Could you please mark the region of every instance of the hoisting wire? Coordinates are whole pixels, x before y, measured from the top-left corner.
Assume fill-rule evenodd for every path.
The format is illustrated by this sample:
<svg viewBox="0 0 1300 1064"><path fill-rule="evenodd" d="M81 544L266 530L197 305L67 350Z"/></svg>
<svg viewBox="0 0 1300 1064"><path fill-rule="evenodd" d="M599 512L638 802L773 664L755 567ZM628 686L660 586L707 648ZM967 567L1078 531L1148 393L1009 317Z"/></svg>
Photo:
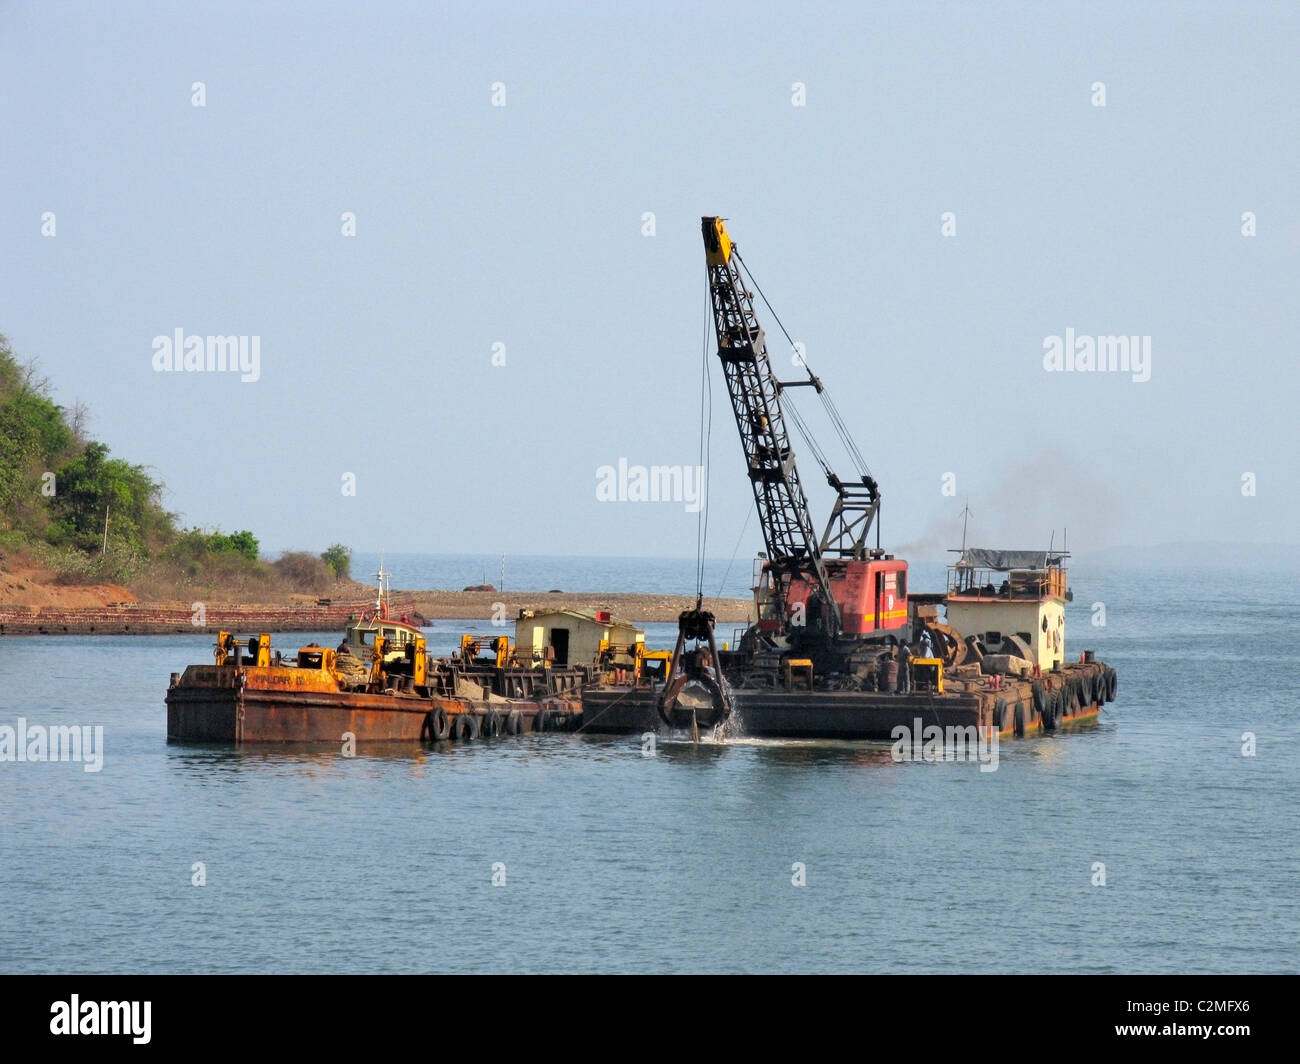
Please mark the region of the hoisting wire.
<svg viewBox="0 0 1300 1064"><path fill-rule="evenodd" d="M702 341L703 350L701 375L700 444L699 461L697 467L701 483L697 483L697 490L703 492L703 503L697 515L697 577L696 584L698 609L703 600L705 557L707 544L709 501L708 479L705 473L705 457L710 452L712 407L711 398L711 359L708 351L712 309L711 298L706 304L706 309Z"/></svg>
<svg viewBox="0 0 1300 1064"><path fill-rule="evenodd" d="M751 502L745 521L719 585L717 597L721 599L731 569L738 553L750 520L756 509L756 503Z"/></svg>
<svg viewBox="0 0 1300 1064"><path fill-rule="evenodd" d="M789 413L797 429L825 474L829 477L832 472L827 459L823 451L803 419L791 397L786 394L783 409Z"/></svg>
<svg viewBox="0 0 1300 1064"><path fill-rule="evenodd" d="M836 433L860 476L867 477L870 473L860 452L834 402L807 365L806 360L801 357L800 361L810 380L816 382L816 388L826 412ZM832 474L829 465L807 426L787 394L787 406L800 433L827 475ZM798 348L738 251L733 248L733 254L792 349L797 352Z"/></svg>

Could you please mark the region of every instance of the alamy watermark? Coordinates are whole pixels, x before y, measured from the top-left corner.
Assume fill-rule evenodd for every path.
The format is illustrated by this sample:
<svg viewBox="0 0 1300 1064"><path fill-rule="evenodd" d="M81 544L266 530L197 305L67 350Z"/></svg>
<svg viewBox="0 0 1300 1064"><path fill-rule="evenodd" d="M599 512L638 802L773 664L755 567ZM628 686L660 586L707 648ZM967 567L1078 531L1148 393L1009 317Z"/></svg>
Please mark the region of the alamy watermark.
<svg viewBox="0 0 1300 1064"><path fill-rule="evenodd" d="M1074 328L1066 328L1064 337L1052 334L1043 339L1043 368L1049 372L1108 372L1131 373L1133 382L1145 382L1151 378L1151 336L1108 335L1104 336L1076 335Z"/></svg>
<svg viewBox="0 0 1300 1064"><path fill-rule="evenodd" d="M159 335L153 339L152 365L155 372L238 372L242 382L256 382L260 377L260 336L231 335L227 336L213 336L185 335L183 329L177 328L171 336Z"/></svg>
<svg viewBox="0 0 1300 1064"><path fill-rule="evenodd" d="M993 727L928 725L923 727L921 718L914 718L913 725L897 725L891 731L892 746L891 757L896 762L979 761L981 773L996 771L999 760L999 742L997 729Z"/></svg>
<svg viewBox="0 0 1300 1064"><path fill-rule="evenodd" d="M57 1000L50 1005L51 1018L49 1028L51 1035L90 1035L131 1036L133 1044L148 1044L151 1039L151 1001L81 1001L77 994L72 994L69 1000Z"/></svg>
<svg viewBox="0 0 1300 1064"><path fill-rule="evenodd" d="M700 466L659 466L629 465L627 458L619 458L617 466L603 465L596 469L596 499L602 502L663 502L682 503L687 513L697 513L701 509L704 492L704 468Z"/></svg>
<svg viewBox="0 0 1300 1064"><path fill-rule="evenodd" d="M26 717L18 717L16 726L0 725L0 762L81 762L85 772L99 772L103 766L103 726L52 725L28 725Z"/></svg>

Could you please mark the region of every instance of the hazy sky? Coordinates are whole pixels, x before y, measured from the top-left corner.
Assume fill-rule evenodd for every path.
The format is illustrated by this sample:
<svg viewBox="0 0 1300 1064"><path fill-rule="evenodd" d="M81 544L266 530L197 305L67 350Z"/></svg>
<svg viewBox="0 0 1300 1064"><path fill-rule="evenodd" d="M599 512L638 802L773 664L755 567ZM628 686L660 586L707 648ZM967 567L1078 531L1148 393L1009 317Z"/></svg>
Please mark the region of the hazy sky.
<svg viewBox="0 0 1300 1064"><path fill-rule="evenodd" d="M693 555L697 516L686 503L598 501L598 467L696 464L706 293L699 216L723 214L750 268L835 398L884 494L883 543L922 556L956 544L968 500L975 542L1036 547L1065 525L1074 550L1186 540L1297 541L1297 338L1299 334L1300 18L1294 5L707 5L419 5L36 3L1 7L0 326L20 354L39 356L59 402L88 401L93 435L166 480L169 504L190 524L252 529L270 549L349 543L359 550ZM709 554L760 547L738 440L715 366ZM154 337L184 334L258 337L260 375L154 371ZM1045 343L1078 336L1150 336L1149 376L1044 369ZM797 440L819 527L831 495ZM806 392L800 404L835 463L843 457ZM769 317L772 353L791 365Z"/></svg>

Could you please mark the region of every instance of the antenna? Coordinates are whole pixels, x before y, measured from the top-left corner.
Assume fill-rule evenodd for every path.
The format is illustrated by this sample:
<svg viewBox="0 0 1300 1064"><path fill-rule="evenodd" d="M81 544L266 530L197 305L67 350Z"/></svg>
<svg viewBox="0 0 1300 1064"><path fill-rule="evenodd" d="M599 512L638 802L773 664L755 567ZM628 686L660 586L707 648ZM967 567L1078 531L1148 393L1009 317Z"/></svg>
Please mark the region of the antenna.
<svg viewBox="0 0 1300 1064"><path fill-rule="evenodd" d="M969 517L974 516L969 509L968 500L962 512L963 520L962 551L964 552L966 547L967 531L967 525Z"/></svg>
<svg viewBox="0 0 1300 1064"><path fill-rule="evenodd" d="M380 616L386 616L385 599L385 594L387 589L386 584L390 574L385 571L384 566L384 552L381 552L380 564L376 576L378 586L377 589L376 610Z"/></svg>

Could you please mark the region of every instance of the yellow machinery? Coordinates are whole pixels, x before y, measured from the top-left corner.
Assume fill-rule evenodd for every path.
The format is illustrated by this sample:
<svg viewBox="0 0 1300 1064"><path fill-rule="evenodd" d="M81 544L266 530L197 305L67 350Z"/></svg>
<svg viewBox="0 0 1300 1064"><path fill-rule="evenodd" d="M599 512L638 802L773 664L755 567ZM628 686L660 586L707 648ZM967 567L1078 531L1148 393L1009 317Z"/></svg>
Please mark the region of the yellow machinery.
<svg viewBox="0 0 1300 1064"><path fill-rule="evenodd" d="M398 662L385 662L385 637L381 634L376 634L369 684L373 691L383 691L389 684L388 675L390 671L397 676L407 675L404 667L397 668ZM416 635L413 643L406 644L406 652L411 665L410 674L410 686L424 687L427 683L428 673L428 659L425 637Z"/></svg>
<svg viewBox="0 0 1300 1064"><path fill-rule="evenodd" d="M636 656L635 675L638 680L645 676L649 676L656 680L665 682L669 679L673 654L669 651L646 651L643 643L637 643L636 648Z"/></svg>
<svg viewBox="0 0 1300 1064"><path fill-rule="evenodd" d="M709 267L726 265L730 260L732 248L732 243L721 218L714 217L704 219L704 236L706 247L706 262Z"/></svg>
<svg viewBox="0 0 1300 1064"><path fill-rule="evenodd" d="M271 635L264 633L249 639L247 644L248 656L241 654L243 647L231 632L221 631L215 649L216 666L247 665L262 668L271 668ZM338 670L338 656L336 650L313 643L299 648L295 661L285 663L300 669L326 673L339 685L345 682ZM371 664L368 682L374 690L382 690L387 684L386 674L394 668L395 662L385 662L386 638L379 632L371 649ZM425 637L417 636L412 644L407 645L406 652L411 663L411 686L425 687L428 680L429 662ZM494 640L499 664L503 659L505 639Z"/></svg>
<svg viewBox="0 0 1300 1064"><path fill-rule="evenodd" d="M313 644L299 648L297 659L297 667L301 669L312 669L330 673L336 676L336 651Z"/></svg>
<svg viewBox="0 0 1300 1064"><path fill-rule="evenodd" d="M232 632L220 631L215 649L215 662L216 666L249 664L258 667L269 667L271 662L271 638L269 634L263 633L256 637L250 637L248 644L249 656L248 660L242 660L241 647Z"/></svg>
<svg viewBox="0 0 1300 1064"><path fill-rule="evenodd" d="M468 663L476 659L483 649L483 640L468 634L462 635L460 653L462 662ZM495 655L495 668L505 668L510 653L509 638L505 636L494 637L488 644L488 648ZM416 644L423 647L423 640L419 639Z"/></svg>
<svg viewBox="0 0 1300 1064"><path fill-rule="evenodd" d="M917 691L930 690L938 694L943 694L943 660L938 658L913 658L911 662L913 681L912 689Z"/></svg>
<svg viewBox="0 0 1300 1064"><path fill-rule="evenodd" d="M418 687L426 686L427 681L428 656L426 650L426 642L423 636L417 636L415 640L415 650L413 666L413 684Z"/></svg>
<svg viewBox="0 0 1300 1064"><path fill-rule="evenodd" d="M796 681L805 682L808 690L812 691L814 680L814 668L812 660L807 658L796 659L792 658L784 660L785 680L787 689L792 689Z"/></svg>

